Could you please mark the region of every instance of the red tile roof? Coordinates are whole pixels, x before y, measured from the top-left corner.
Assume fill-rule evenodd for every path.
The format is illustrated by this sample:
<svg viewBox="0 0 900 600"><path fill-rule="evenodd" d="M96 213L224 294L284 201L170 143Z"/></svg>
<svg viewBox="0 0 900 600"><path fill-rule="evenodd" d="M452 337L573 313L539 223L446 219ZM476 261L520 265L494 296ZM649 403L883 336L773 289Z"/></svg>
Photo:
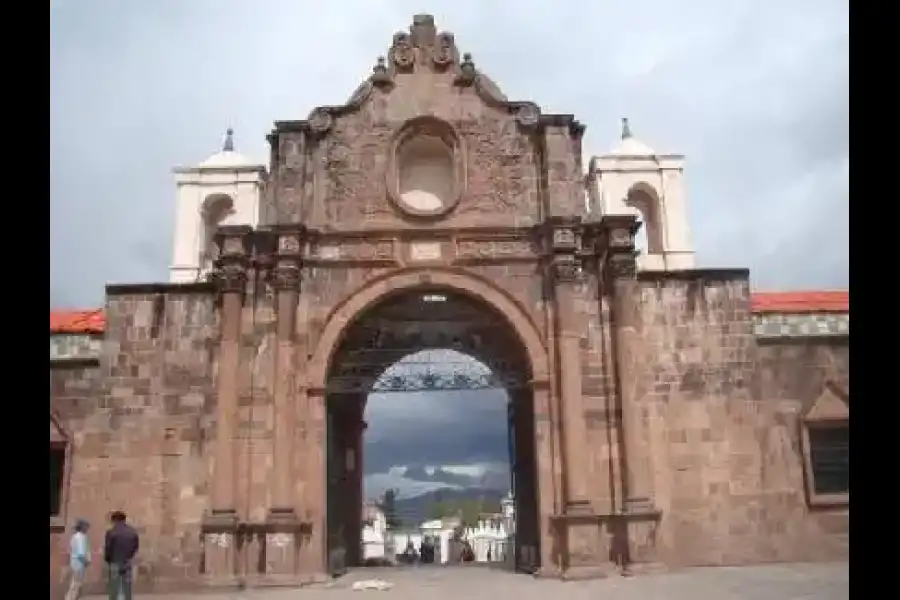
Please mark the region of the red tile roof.
<svg viewBox="0 0 900 600"><path fill-rule="evenodd" d="M770 313L787 313L791 314L808 313L849 313L849 291L809 291L805 292L765 292L751 294L751 311L759 314Z"/></svg>
<svg viewBox="0 0 900 600"><path fill-rule="evenodd" d="M791 314L808 313L849 313L849 291L808 291L806 292L765 292L753 293L751 297L751 310L755 313L787 313ZM50 311L50 333L67 334L82 334L103 333L105 329L105 318L102 309L75 311Z"/></svg>
<svg viewBox="0 0 900 600"><path fill-rule="evenodd" d="M105 316L101 308L92 310L68 311L50 311L50 333L75 334L103 333L106 325Z"/></svg>

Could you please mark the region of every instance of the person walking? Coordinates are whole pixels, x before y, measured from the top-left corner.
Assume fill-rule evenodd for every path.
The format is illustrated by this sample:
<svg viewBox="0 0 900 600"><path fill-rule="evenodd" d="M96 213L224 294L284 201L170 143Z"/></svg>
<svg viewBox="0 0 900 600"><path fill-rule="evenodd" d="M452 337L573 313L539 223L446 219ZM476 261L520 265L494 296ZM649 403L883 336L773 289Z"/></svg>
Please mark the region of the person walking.
<svg viewBox="0 0 900 600"><path fill-rule="evenodd" d="M87 533L89 529L89 524L86 520L78 518L75 523L73 535L71 537L69 547L69 557L70 577L68 589L64 600L79 600L87 568L90 564L91 553Z"/></svg>
<svg viewBox="0 0 900 600"><path fill-rule="evenodd" d="M105 534L104 559L108 567L108 600L132 600L132 561L139 548L139 537L134 528L127 524L127 518L124 512L114 511L110 518L112 526Z"/></svg>

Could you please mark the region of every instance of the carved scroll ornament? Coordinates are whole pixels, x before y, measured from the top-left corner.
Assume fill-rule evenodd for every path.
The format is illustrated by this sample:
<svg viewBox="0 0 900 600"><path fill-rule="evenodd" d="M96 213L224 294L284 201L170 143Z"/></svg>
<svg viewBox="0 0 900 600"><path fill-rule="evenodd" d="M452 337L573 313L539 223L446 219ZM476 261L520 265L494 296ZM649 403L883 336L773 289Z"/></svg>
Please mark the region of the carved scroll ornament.
<svg viewBox="0 0 900 600"><path fill-rule="evenodd" d="M396 68L402 71L410 70L415 65L415 48L413 47L410 34L403 32L399 32L394 35L393 43L390 51L390 57Z"/></svg>
<svg viewBox="0 0 900 600"><path fill-rule="evenodd" d="M455 42L453 34L445 32L440 34L437 38L436 44L434 49L433 60L434 65L440 69L446 68L455 62Z"/></svg>

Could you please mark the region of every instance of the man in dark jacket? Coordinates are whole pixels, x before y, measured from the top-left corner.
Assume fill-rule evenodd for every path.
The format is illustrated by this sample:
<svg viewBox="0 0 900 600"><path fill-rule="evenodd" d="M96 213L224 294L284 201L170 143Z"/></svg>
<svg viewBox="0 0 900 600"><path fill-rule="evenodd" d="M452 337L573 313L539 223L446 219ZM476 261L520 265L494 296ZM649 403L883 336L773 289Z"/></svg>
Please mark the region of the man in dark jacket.
<svg viewBox="0 0 900 600"><path fill-rule="evenodd" d="M104 559L108 566L109 575L108 600L132 600L132 561L139 548L139 537L136 531L126 523L126 514L120 511L115 511L111 516L112 527L106 532L104 548Z"/></svg>

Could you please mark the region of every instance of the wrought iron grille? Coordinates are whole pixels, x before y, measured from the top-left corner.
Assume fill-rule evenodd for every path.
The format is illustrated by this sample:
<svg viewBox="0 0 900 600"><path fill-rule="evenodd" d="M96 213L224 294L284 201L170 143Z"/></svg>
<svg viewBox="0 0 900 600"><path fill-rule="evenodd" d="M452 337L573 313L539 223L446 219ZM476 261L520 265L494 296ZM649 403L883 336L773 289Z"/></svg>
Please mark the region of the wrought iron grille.
<svg viewBox="0 0 900 600"><path fill-rule="evenodd" d="M411 359L398 362L385 371L381 361L374 364L355 363L340 365L328 383L328 393L383 393L480 390L491 389L512 389L524 387L529 382L526 373L512 365L502 364L494 371L473 360L458 360Z"/></svg>

